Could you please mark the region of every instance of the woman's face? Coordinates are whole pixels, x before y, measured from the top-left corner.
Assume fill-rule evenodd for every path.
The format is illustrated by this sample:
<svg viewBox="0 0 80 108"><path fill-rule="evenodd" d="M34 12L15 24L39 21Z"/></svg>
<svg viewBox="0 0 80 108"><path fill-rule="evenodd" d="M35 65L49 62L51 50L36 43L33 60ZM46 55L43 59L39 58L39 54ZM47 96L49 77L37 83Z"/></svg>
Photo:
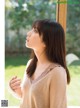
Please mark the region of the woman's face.
<svg viewBox="0 0 80 108"><path fill-rule="evenodd" d="M42 36L40 36L37 29L33 28L27 33L26 42L26 47L30 48L34 50L40 50L45 48L45 45L43 41L42 40Z"/></svg>

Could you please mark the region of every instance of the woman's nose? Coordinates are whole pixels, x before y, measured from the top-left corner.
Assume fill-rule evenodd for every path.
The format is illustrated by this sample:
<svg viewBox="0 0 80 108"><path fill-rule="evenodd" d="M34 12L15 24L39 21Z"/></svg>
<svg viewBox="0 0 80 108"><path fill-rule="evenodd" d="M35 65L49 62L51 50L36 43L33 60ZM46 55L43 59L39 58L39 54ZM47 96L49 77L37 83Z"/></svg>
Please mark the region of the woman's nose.
<svg viewBox="0 0 80 108"><path fill-rule="evenodd" d="M33 29L29 31L28 31L27 35L31 35L33 31Z"/></svg>
<svg viewBox="0 0 80 108"><path fill-rule="evenodd" d="M27 36L30 36L31 35L31 31L30 30L27 34Z"/></svg>
<svg viewBox="0 0 80 108"><path fill-rule="evenodd" d="M28 39L31 35L33 31L33 29L27 32L27 34Z"/></svg>

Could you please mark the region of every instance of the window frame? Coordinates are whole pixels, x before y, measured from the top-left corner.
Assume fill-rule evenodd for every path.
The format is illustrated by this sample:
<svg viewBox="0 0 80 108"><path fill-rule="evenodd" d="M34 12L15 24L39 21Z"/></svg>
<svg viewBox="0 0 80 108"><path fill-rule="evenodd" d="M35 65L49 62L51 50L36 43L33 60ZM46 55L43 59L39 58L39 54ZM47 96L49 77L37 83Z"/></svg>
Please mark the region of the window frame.
<svg viewBox="0 0 80 108"><path fill-rule="evenodd" d="M67 12L67 1L65 0L57 0L56 14L56 21L60 23L64 29L65 33L66 31L66 26Z"/></svg>

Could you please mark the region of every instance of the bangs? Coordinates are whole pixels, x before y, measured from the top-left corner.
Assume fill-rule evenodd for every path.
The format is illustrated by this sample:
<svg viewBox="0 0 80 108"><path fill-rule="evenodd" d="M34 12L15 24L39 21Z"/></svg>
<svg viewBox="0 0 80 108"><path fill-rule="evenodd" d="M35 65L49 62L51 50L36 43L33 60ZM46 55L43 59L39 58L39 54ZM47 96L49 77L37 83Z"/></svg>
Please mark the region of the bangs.
<svg viewBox="0 0 80 108"><path fill-rule="evenodd" d="M32 28L37 29L40 35L42 34L42 24L40 20L38 20L34 22L32 26Z"/></svg>

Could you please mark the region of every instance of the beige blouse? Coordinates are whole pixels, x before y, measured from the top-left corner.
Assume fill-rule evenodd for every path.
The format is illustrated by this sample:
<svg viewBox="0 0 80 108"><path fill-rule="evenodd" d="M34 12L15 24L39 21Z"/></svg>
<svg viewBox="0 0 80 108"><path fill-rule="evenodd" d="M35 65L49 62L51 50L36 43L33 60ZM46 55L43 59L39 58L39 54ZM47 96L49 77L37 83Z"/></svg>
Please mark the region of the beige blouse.
<svg viewBox="0 0 80 108"><path fill-rule="evenodd" d="M28 78L26 74L25 74L23 82L21 86L21 87L23 94L23 95L21 103L20 108L67 108L66 93L66 87L67 83L66 72L64 68L60 66L55 66L55 68L53 64L51 64L37 79L33 80L32 80L29 78Z"/></svg>

